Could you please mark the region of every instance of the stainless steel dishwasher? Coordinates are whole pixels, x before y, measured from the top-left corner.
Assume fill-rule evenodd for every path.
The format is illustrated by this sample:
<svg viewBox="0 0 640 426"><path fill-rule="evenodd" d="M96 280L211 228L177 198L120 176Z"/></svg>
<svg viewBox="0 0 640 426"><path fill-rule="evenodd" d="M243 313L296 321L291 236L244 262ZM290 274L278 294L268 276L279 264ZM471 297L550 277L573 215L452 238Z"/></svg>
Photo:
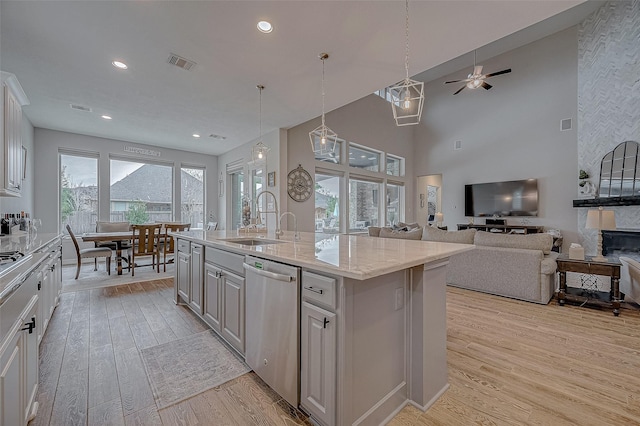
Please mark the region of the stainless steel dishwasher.
<svg viewBox="0 0 640 426"><path fill-rule="evenodd" d="M246 255L244 266L246 273L246 339L245 356L247 364L273 389L295 408L299 405L299 294L300 272L299 268Z"/></svg>

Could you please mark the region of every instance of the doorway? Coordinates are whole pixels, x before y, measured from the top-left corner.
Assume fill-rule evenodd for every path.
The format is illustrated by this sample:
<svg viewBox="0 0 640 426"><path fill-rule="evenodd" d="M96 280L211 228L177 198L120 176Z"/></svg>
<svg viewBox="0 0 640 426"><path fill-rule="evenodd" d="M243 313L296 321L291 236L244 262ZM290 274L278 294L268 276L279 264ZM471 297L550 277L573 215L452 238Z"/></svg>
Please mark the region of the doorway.
<svg viewBox="0 0 640 426"><path fill-rule="evenodd" d="M442 206L442 175L439 174L432 175L420 176L417 178L418 198L418 204L416 209L417 213L417 219L418 223L424 226L432 222L434 222L436 213L441 212Z"/></svg>

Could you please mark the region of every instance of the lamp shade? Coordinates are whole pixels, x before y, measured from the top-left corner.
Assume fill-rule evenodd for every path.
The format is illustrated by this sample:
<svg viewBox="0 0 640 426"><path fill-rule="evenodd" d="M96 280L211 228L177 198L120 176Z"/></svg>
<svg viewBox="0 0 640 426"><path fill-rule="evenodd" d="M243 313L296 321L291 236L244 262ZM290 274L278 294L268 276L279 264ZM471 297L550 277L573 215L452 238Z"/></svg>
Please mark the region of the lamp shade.
<svg viewBox="0 0 640 426"><path fill-rule="evenodd" d="M587 214L586 225L584 226L588 229L609 230L616 230L615 213L613 210L604 210L601 208L597 210L589 210Z"/></svg>
<svg viewBox="0 0 640 426"><path fill-rule="evenodd" d="M440 223L443 222L444 217L443 213L439 212L438 211L435 215L435 218L436 222Z"/></svg>

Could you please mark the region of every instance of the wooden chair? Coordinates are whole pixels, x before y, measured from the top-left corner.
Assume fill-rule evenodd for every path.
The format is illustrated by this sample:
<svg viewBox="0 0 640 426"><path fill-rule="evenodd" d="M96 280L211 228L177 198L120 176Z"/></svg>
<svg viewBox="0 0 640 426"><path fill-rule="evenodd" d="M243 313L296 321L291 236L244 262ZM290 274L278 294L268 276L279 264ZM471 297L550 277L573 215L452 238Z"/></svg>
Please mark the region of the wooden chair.
<svg viewBox="0 0 640 426"><path fill-rule="evenodd" d="M158 239L160 234L161 224L147 224L145 225L132 225L132 246L128 249L128 253L131 259L129 263L132 275L134 277L135 265L135 261L136 257L148 256L152 256L152 267L155 267L159 274L159 260Z"/></svg>
<svg viewBox="0 0 640 426"><path fill-rule="evenodd" d="M130 231L131 227L130 223L127 221L118 222L96 221L96 233L123 232ZM117 250L119 244L121 249L128 250L131 246L130 241L122 241L118 243L113 241L105 241L101 242L95 242L95 247L108 247L113 250ZM121 258L129 264L129 260L126 256Z"/></svg>
<svg viewBox="0 0 640 426"><path fill-rule="evenodd" d="M112 251L109 247L103 247L80 249L75 235L67 223L66 228L74 244L76 250L77 256L77 269L75 279L78 279L80 271L81 266L81 262L83 258L94 258L94 270L97 271L97 257L106 257L106 270L110 276L110 266Z"/></svg>
<svg viewBox="0 0 640 426"><path fill-rule="evenodd" d="M190 229L190 224L188 223L183 224L179 223L164 223L164 231L162 234L162 242L159 246L160 251L163 252L163 256L164 272L166 272L167 254L175 254L175 241L173 237L168 233L174 232L178 232L188 230Z"/></svg>

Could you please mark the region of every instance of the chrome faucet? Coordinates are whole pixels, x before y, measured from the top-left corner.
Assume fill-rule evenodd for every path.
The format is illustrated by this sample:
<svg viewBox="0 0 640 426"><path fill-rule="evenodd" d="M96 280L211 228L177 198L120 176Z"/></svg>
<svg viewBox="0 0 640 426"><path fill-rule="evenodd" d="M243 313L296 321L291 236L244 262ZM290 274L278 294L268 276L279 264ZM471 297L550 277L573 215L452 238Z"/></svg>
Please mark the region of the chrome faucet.
<svg viewBox="0 0 640 426"><path fill-rule="evenodd" d="M276 195L272 192L267 190L263 190L256 195L256 209L258 216L262 213L275 213L276 224L275 237L276 239L280 239L280 237L283 233L279 227L279 214L277 200ZM267 210L260 212L259 204L260 198L264 193L270 194L274 200L274 204L275 210Z"/></svg>
<svg viewBox="0 0 640 426"><path fill-rule="evenodd" d="M293 216L294 222L294 232L293 241L298 241L300 240L300 236L297 229L297 219L295 214L289 211L288 211L281 213L279 220L279 225L281 228L281 221L284 216L289 215Z"/></svg>

